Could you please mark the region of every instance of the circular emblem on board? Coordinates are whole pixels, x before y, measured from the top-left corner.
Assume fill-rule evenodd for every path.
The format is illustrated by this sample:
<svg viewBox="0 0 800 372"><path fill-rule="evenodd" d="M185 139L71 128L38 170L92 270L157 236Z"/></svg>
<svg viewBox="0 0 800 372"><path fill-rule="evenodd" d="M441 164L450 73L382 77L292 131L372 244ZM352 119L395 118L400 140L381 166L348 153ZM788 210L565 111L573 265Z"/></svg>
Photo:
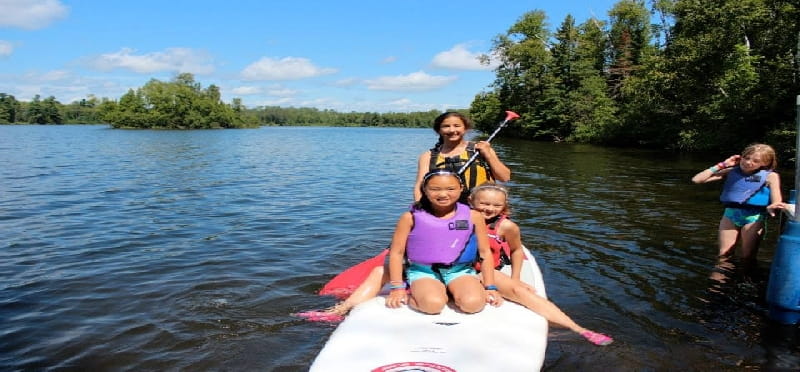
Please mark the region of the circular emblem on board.
<svg viewBox="0 0 800 372"><path fill-rule="evenodd" d="M394 363L378 367L371 370L371 372L457 372L454 368L434 363L426 362L400 362L398 363Z"/></svg>

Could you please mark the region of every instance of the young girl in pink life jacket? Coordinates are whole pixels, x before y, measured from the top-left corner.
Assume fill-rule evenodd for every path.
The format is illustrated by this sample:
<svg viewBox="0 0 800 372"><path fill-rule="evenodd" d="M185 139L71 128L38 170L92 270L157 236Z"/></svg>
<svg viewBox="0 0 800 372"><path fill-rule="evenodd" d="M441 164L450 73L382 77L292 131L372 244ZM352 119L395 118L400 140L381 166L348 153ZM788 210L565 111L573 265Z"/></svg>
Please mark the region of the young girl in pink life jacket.
<svg viewBox="0 0 800 372"><path fill-rule="evenodd" d="M454 171L438 169L425 174L421 185L422 197L409 211L402 214L396 225L389 251L389 281L391 290L386 300L386 307L397 308L405 304L418 311L429 314L439 314L449 301L448 291L452 295L455 306L464 313L475 313L482 310L487 302L497 307L503 302L494 283L494 270L482 271L482 282L477 277L474 265L476 254L489 263L492 259L485 222L480 213L472 210L466 205L458 202L462 191L461 179ZM469 244L472 237L477 238L477 244ZM408 292L406 283L411 287Z"/></svg>
<svg viewBox="0 0 800 372"><path fill-rule="evenodd" d="M755 259L761 238L765 229L766 215L775 216L775 210L783 209L779 175L775 171L778 163L774 149L767 144L754 144L745 148L740 155L733 155L721 162L696 174L691 180L696 184L725 180L720 199L725 207L719 226L719 257L732 255L737 240L741 240L740 256L745 263L752 263Z"/></svg>
<svg viewBox="0 0 800 372"><path fill-rule="evenodd" d="M483 262L492 262L495 282L499 292L504 298L518 303L535 312L554 324L565 327L579 334L595 345L605 346L613 342L612 338L582 327L576 323L554 304L545 298L537 294L535 288L520 280L524 255L519 226L507 218L510 211L508 200L508 192L505 187L489 182L472 189L469 199L472 208L480 213L486 222L493 260ZM499 271L506 265L511 265L511 276ZM489 265L475 264L479 271L489 269Z"/></svg>

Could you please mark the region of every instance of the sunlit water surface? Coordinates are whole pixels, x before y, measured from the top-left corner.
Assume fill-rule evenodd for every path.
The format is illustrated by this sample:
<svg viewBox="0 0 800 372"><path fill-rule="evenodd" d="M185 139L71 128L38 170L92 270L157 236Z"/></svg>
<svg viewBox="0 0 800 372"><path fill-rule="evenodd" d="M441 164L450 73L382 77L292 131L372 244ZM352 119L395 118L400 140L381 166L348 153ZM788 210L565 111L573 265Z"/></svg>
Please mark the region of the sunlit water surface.
<svg viewBox="0 0 800 372"><path fill-rule="evenodd" d="M0 336L0 370L222 370L305 371L334 329L332 325L303 322L290 313L327 307L336 300L314 294L334 274L378 252L388 244L396 219L409 206L417 156L436 141L431 129L318 128L274 127L249 130L185 131L124 131L101 126L0 126ZM716 268L722 279L709 279L716 263L716 226L722 210L716 199L721 185L691 185L689 177L721 156L681 156L669 153L499 139L494 146L514 172L512 189L513 216L542 268L550 298L582 325L611 334L617 342L601 349L562 329L551 328L544 370L726 370L800 368L796 328L769 323L763 298L772 254L779 234L780 219L772 219L759 256L759 271L745 276L735 269Z"/></svg>

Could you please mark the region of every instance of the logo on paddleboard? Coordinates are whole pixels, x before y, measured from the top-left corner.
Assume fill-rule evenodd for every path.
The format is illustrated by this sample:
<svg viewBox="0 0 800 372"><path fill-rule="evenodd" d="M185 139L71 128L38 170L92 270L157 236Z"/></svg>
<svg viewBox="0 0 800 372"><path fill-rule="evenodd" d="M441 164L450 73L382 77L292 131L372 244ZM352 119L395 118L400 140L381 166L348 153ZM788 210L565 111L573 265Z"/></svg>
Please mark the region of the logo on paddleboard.
<svg viewBox="0 0 800 372"><path fill-rule="evenodd" d="M371 370L371 372L457 372L454 368L434 363L426 362L400 362L387 365L381 366Z"/></svg>

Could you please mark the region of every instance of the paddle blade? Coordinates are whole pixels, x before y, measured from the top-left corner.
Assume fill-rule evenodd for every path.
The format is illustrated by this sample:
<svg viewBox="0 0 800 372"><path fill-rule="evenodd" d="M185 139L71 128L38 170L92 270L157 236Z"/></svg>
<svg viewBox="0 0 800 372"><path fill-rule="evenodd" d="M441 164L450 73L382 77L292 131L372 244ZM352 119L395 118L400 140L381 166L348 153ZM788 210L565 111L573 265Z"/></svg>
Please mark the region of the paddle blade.
<svg viewBox="0 0 800 372"><path fill-rule="evenodd" d="M319 292L320 295L331 295L340 298L346 298L368 277L373 268L383 266L385 258L389 250L387 248L377 255L358 264L347 269L330 280Z"/></svg>
<svg viewBox="0 0 800 372"><path fill-rule="evenodd" d="M506 116L505 120L508 121L516 119L520 117L518 114L512 111L504 111L506 112Z"/></svg>

